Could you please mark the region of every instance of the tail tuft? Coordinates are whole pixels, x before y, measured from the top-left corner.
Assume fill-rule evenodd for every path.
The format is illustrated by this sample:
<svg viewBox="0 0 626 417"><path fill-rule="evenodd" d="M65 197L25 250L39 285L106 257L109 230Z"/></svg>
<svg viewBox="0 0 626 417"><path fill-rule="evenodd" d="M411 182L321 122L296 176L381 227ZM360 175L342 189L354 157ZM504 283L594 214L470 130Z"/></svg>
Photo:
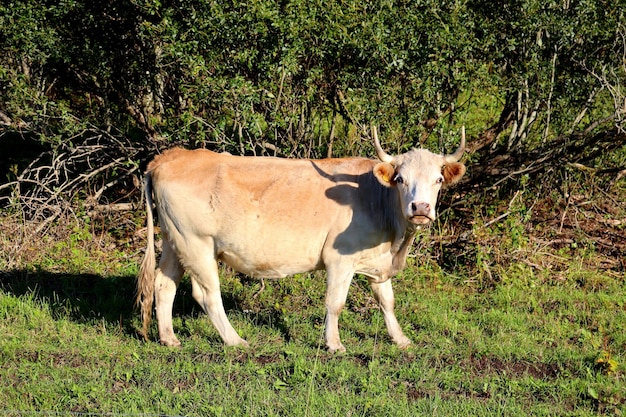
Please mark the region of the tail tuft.
<svg viewBox="0 0 626 417"><path fill-rule="evenodd" d="M139 274L137 278L137 287L136 306L140 307L142 322L142 335L145 340L149 340L148 332L152 317L152 312L154 300L154 290L156 261L155 256L153 212L152 185L151 176L148 171L144 179L144 192L146 200L147 230L147 244L145 253L140 268Z"/></svg>

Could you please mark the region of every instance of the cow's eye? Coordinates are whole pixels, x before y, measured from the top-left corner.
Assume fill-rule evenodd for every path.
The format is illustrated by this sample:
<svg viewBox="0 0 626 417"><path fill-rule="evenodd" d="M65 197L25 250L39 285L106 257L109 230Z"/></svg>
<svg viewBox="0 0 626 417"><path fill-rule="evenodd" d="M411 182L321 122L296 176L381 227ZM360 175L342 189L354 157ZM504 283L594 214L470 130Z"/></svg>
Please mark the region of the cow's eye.
<svg viewBox="0 0 626 417"><path fill-rule="evenodd" d="M404 182L404 180L400 175L396 175L395 179L394 179L396 183L401 184L405 183Z"/></svg>

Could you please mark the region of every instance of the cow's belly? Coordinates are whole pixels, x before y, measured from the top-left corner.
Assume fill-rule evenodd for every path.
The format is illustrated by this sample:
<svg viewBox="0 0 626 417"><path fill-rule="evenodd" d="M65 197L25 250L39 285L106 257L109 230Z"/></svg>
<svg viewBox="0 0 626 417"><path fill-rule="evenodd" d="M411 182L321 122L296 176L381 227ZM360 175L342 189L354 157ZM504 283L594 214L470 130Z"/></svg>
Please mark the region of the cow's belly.
<svg viewBox="0 0 626 417"><path fill-rule="evenodd" d="M318 263L311 260L296 259L291 261L285 260L280 260L256 259L252 257L239 256L237 253L223 252L220 257L221 260L237 271L256 278L281 278L299 273L306 272L318 269Z"/></svg>
<svg viewBox="0 0 626 417"><path fill-rule="evenodd" d="M323 268L321 260L321 244L316 244L311 240L285 239L274 239L270 242L265 239L244 240L237 242L229 242L221 241L218 245L218 258L237 271L253 277L262 278L280 278L299 273L307 272Z"/></svg>

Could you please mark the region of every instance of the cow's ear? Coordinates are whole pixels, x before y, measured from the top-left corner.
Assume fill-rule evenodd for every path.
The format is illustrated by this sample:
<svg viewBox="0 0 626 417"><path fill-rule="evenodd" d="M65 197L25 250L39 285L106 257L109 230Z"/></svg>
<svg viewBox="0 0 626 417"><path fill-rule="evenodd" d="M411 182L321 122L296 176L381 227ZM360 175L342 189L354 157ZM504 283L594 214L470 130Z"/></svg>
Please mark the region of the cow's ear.
<svg viewBox="0 0 626 417"><path fill-rule="evenodd" d="M395 173L395 168L389 163L384 162L380 162L375 165L373 172L375 176L381 184L387 187L392 187L396 185L396 182L394 181Z"/></svg>
<svg viewBox="0 0 626 417"><path fill-rule="evenodd" d="M456 183L462 178L466 171L466 168L464 164L457 162L446 164L443 168L442 173L444 177L445 183L447 185L451 185Z"/></svg>

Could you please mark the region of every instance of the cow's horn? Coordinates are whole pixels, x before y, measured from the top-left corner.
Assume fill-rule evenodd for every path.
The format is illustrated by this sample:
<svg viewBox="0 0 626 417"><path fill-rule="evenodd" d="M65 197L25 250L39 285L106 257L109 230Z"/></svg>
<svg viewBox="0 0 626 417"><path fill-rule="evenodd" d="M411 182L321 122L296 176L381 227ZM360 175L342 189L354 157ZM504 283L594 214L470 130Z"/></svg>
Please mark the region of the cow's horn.
<svg viewBox="0 0 626 417"><path fill-rule="evenodd" d="M371 126L374 142L375 148L378 158L383 162L392 163L395 159L394 157L386 153L382 148L379 141L377 133L377 129L375 125Z"/></svg>
<svg viewBox="0 0 626 417"><path fill-rule="evenodd" d="M460 144L454 153L450 154L445 157L446 161L450 163L452 162L456 162L460 160L464 152L465 148L465 128L466 127L462 126L461 131L461 140Z"/></svg>

